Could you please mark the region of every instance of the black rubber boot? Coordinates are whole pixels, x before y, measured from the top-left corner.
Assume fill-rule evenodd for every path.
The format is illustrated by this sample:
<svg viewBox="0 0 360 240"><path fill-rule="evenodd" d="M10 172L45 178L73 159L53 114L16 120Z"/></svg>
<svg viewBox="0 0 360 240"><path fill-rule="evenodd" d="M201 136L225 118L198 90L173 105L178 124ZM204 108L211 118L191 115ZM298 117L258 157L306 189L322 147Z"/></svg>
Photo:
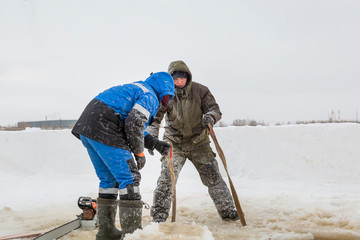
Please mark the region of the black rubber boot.
<svg viewBox="0 0 360 240"><path fill-rule="evenodd" d="M234 209L223 213L222 217L221 215L222 220L227 221L234 221L239 220L239 217L237 211Z"/></svg>
<svg viewBox="0 0 360 240"><path fill-rule="evenodd" d="M119 209L120 223L123 234L132 233L137 229L142 229L141 220L142 222L142 212L143 202L140 200L119 200Z"/></svg>
<svg viewBox="0 0 360 240"><path fill-rule="evenodd" d="M98 198L97 201L97 214L99 222L99 227L98 232L96 236L96 240L119 240L123 239L123 235L122 231L118 230L115 225L115 219L117 208L117 201L116 199L112 199Z"/></svg>

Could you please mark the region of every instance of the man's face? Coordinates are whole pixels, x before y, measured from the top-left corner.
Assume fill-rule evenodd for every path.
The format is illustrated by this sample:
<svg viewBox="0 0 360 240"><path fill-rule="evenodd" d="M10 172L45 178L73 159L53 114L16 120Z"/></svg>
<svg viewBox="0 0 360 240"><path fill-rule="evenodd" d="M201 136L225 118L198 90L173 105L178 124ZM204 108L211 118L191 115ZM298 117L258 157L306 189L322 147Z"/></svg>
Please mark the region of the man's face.
<svg viewBox="0 0 360 240"><path fill-rule="evenodd" d="M174 81L175 86L181 88L185 87L185 86L187 82L187 78L175 78Z"/></svg>

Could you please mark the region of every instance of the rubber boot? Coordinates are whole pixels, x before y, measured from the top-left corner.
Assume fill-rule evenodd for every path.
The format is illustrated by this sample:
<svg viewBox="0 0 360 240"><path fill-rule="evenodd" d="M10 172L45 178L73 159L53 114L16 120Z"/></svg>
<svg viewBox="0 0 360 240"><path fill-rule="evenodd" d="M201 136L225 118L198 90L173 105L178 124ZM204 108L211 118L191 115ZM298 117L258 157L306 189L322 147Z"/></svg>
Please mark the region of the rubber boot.
<svg viewBox="0 0 360 240"><path fill-rule="evenodd" d="M143 202L140 200L119 200L119 209L120 223L123 234L132 233L137 229L142 229L141 220L142 222L142 212Z"/></svg>
<svg viewBox="0 0 360 240"><path fill-rule="evenodd" d="M234 221L239 220L239 217L237 211L234 209L231 210L226 212L223 212L225 213L221 216L222 220L227 221Z"/></svg>
<svg viewBox="0 0 360 240"><path fill-rule="evenodd" d="M96 240L119 240L123 239L123 235L122 231L118 230L115 225L115 219L117 208L117 201L116 199L112 199L98 198L97 201L97 213L99 224L98 232L96 236Z"/></svg>

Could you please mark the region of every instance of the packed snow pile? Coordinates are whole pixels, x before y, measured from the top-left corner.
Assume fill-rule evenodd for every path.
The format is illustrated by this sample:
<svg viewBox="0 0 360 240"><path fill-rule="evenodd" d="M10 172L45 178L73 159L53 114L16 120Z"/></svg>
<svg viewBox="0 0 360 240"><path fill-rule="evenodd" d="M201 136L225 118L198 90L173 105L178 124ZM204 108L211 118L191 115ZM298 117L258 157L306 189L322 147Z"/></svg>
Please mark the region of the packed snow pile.
<svg viewBox="0 0 360 240"><path fill-rule="evenodd" d="M143 228L124 239L243 239L286 240L336 239L351 240L360 239L360 124L315 124L261 127L237 127L215 128L215 132L227 159L229 171L237 191L248 225L243 228L239 222L224 222L220 219L208 194L191 162L186 163L180 175L177 186L177 219L176 224L168 222L160 224L151 223L148 209L143 210ZM76 204L79 196L97 197L98 181L85 149L69 130L52 130L29 129L18 132L0 132L0 238L7 235L24 232L41 231L55 227L75 218L80 212ZM159 154L153 156L146 154L147 162L142 172L141 190L144 202L152 204L152 195L160 170ZM76 230L62 239L84 239L95 238L96 230L87 232ZM218 159L220 169L226 181L226 175L220 159Z"/></svg>

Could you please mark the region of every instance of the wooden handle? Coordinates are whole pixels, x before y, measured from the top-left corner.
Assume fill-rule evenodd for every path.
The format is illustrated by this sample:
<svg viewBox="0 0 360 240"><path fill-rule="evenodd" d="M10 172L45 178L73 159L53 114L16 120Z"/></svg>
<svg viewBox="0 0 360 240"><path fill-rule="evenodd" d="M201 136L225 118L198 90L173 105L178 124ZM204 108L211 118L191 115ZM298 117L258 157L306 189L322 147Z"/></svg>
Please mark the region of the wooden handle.
<svg viewBox="0 0 360 240"><path fill-rule="evenodd" d="M217 140L216 136L210 123L208 123L209 132L213 140L217 151L221 159L228 177L231 191L236 209L240 219L242 226L246 226L246 222L243 211L242 210L239 199L232 181L230 176L228 172L226 160L225 156Z"/></svg>
<svg viewBox="0 0 360 240"><path fill-rule="evenodd" d="M165 156L167 163L168 168L170 172L172 187L172 217L171 222L175 222L176 220L176 178L173 165L173 148L172 143L169 143L171 147L170 148L170 157L168 158L166 154Z"/></svg>

